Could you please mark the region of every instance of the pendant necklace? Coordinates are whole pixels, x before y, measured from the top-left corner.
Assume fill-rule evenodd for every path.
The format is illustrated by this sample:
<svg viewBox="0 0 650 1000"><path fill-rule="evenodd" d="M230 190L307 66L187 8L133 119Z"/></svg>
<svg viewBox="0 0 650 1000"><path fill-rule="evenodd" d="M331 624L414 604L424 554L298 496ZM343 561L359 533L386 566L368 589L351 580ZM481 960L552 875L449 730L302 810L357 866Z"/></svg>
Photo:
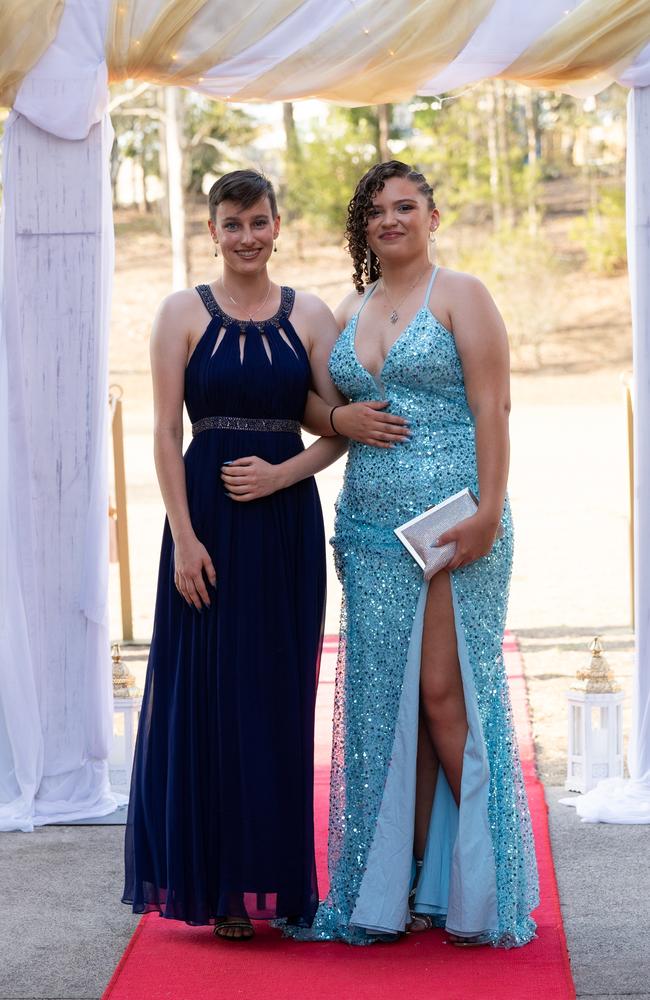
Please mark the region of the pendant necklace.
<svg viewBox="0 0 650 1000"><path fill-rule="evenodd" d="M252 321L254 316L264 307L269 298L272 287L272 282L269 280L268 288L265 296L263 300L249 315L250 322ZM224 291L231 302L239 309L243 308L229 293L226 288L223 279L220 280Z"/></svg>
<svg viewBox="0 0 650 1000"><path fill-rule="evenodd" d="M422 279L431 266L430 264L427 264L426 268L422 271L396 306L393 303L388 293L385 283L384 278L381 279L384 293L389 305L392 307L392 311L389 317L391 324L396 324L399 318L398 310L416 286Z"/></svg>

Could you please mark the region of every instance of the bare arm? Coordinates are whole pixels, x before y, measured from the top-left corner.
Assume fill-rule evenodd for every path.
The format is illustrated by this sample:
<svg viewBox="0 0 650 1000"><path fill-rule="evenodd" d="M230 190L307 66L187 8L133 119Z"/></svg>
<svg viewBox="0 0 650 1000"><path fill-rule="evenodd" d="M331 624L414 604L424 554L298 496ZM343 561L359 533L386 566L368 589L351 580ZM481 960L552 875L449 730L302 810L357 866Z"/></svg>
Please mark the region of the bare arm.
<svg viewBox="0 0 650 1000"><path fill-rule="evenodd" d="M510 403L508 342L504 324L496 305L483 285L475 279L466 277L461 294L455 297L452 313L454 334L462 363L468 403L475 420L476 456L480 495L479 509L476 515L440 537L439 544L454 540L457 544L456 554L447 568L455 569L488 553L492 547L503 511L507 484L509 460L509 436L508 427Z"/></svg>
<svg viewBox="0 0 650 1000"><path fill-rule="evenodd" d="M309 393L304 419L305 426L311 431L326 437L338 434L344 437L377 447L389 448L409 437L407 422L400 416L383 412L389 403L385 401L366 401L351 403L344 398L332 383L328 371L329 357L339 332L347 323L352 313L359 306L359 296L354 292L346 297L337 309L335 317L328 313L332 320L324 331L325 335L314 345L311 356L314 390ZM332 413L333 406L337 410Z"/></svg>
<svg viewBox="0 0 650 1000"><path fill-rule="evenodd" d="M175 584L185 600L200 610L202 603L209 606L210 602L204 576L214 586L216 582L215 570L207 551L197 538L192 527L188 505L182 447L183 434L182 417L185 366L187 362L189 335L185 327L187 320L187 292L179 292L165 300L159 310L154 323L150 346L154 401L154 455L157 474L175 548Z"/></svg>
<svg viewBox="0 0 650 1000"><path fill-rule="evenodd" d="M345 440L339 437L318 439L308 448L282 463L274 464L265 461L256 456L242 458L222 467L221 476L228 494L234 501L245 502L255 500L291 486L297 482L315 474L330 465L345 452L347 446Z"/></svg>

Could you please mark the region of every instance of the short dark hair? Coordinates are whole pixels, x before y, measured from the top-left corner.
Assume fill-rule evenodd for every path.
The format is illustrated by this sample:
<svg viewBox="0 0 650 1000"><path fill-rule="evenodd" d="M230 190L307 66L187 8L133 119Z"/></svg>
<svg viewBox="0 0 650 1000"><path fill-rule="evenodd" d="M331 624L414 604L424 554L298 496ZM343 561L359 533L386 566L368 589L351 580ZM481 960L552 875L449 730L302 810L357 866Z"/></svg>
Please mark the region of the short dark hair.
<svg viewBox="0 0 650 1000"><path fill-rule="evenodd" d="M265 196L269 199L272 215L275 219L278 213L276 196L273 186L267 177L254 170L236 170L225 174L211 186L208 196L208 203L210 219L215 223L218 204L227 200L235 202L245 209L251 206Z"/></svg>

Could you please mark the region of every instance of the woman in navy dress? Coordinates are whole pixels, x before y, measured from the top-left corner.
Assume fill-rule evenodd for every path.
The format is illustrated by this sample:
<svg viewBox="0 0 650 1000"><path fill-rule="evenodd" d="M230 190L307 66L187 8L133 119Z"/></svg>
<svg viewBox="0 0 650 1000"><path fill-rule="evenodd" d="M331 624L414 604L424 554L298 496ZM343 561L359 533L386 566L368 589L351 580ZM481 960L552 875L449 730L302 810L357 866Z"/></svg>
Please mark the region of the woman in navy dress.
<svg viewBox="0 0 650 1000"><path fill-rule="evenodd" d="M166 509L153 633L133 773L125 846L126 877L123 898L137 913L152 911L193 924L214 924L217 936L241 941L254 935L250 919L281 918L300 927L311 924L318 902L313 839L313 742L314 708L325 598L325 564L322 514L313 474L334 460L346 447L340 438L320 439L304 451L299 430L308 396L319 409L343 401L330 382L326 364L338 331L331 312L317 297L274 285L266 270L281 223L269 180L253 171L236 171L221 178L209 192L210 234L224 261L220 280L169 295L158 311L150 344L154 390L156 466ZM400 434L399 419L362 406L357 410L360 440ZM192 421L193 440L182 455L182 403ZM354 407L340 417L353 434Z"/></svg>

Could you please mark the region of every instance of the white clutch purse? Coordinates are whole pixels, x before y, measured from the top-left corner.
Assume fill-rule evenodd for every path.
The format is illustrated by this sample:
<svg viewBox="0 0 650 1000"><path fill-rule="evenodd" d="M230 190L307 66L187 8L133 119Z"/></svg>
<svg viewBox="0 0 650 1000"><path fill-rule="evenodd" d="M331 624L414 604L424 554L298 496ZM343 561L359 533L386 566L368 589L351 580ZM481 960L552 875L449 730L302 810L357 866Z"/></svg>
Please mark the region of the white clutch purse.
<svg viewBox="0 0 650 1000"><path fill-rule="evenodd" d="M429 580L453 558L456 546L454 541L439 547L434 546L438 537L461 521L474 515L478 508L478 500L470 488L466 488L394 529L396 535L422 569L425 580ZM502 537L504 528L500 525L496 537Z"/></svg>

